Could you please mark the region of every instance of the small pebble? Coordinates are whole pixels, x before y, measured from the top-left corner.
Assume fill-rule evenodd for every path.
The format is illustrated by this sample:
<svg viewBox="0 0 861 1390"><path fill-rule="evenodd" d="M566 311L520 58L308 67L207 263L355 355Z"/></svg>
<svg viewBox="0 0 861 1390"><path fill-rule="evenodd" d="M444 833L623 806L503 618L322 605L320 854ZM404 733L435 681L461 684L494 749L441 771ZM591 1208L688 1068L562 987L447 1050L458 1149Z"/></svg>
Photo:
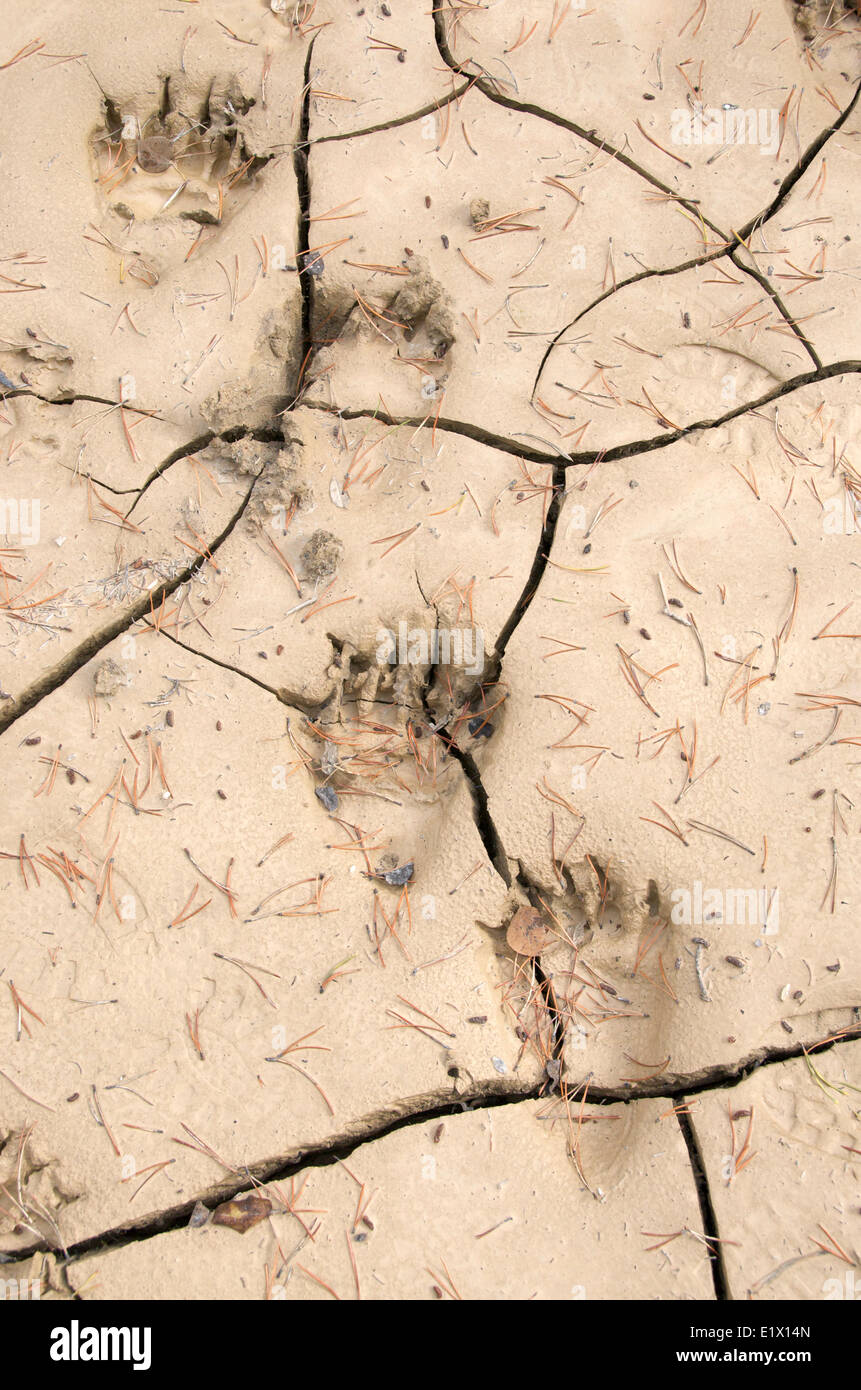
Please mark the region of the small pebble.
<svg viewBox="0 0 861 1390"><path fill-rule="evenodd" d="M407 863L384 873L382 876L387 883L392 886L402 886L409 882L413 877L414 873L414 863L411 861Z"/></svg>
<svg viewBox="0 0 861 1390"><path fill-rule="evenodd" d="M491 738L494 732L494 726L487 720L485 716L477 716L468 722L468 727L469 733L475 737L480 737Z"/></svg>
<svg viewBox="0 0 861 1390"><path fill-rule="evenodd" d="M192 1228L196 1228L201 1226L209 1220L210 1211L203 1203L198 1201L193 1208L188 1224Z"/></svg>

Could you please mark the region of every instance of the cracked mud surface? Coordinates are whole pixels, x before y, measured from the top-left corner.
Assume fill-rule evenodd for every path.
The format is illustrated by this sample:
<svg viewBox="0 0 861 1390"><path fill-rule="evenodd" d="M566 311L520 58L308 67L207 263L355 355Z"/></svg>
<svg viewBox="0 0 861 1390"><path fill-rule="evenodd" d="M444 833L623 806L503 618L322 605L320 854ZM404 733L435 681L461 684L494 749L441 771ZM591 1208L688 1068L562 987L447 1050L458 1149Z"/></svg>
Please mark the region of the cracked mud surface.
<svg viewBox="0 0 861 1390"><path fill-rule="evenodd" d="M785 0L748 6L636 3L439 6L231 1L192 7L51 2L6 26L0 83L16 119L4 148L0 361L0 764L4 791L0 825L0 1262L54 1298L820 1298L858 1262L858 722L859 338L857 304L858 19Z"/></svg>

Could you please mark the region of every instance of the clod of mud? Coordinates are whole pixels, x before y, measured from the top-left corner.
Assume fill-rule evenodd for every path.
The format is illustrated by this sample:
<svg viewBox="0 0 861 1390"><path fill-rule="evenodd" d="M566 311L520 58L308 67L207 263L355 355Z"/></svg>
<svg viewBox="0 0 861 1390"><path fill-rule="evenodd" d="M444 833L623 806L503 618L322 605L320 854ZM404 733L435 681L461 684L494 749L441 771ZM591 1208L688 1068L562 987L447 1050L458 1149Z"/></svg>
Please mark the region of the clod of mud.
<svg viewBox="0 0 861 1390"><path fill-rule="evenodd" d="M106 699L114 696L117 692L130 684L130 679L128 673L118 662L109 658L101 663L97 668L94 674L94 692L96 697Z"/></svg>
<svg viewBox="0 0 861 1390"><path fill-rule="evenodd" d="M331 576L336 572L342 561L344 553L344 546L342 541L332 533L324 530L316 530L303 547L300 557L306 574L309 578L322 580Z"/></svg>
<svg viewBox="0 0 861 1390"><path fill-rule="evenodd" d="M836 20L848 14L861 15L861 0L792 0L793 17L807 42L811 42L816 38L817 32Z"/></svg>
<svg viewBox="0 0 861 1390"><path fill-rule="evenodd" d="M178 217L182 220L188 220L202 226L215 226L219 225L219 218L207 210L190 210L179 212Z"/></svg>
<svg viewBox="0 0 861 1390"><path fill-rule="evenodd" d="M411 276L398 291L390 306L391 313L395 319L407 325L407 337L411 338L422 324L437 358L445 356L456 337L454 318L447 293L431 273L428 263L421 257L413 254L406 259Z"/></svg>
<svg viewBox="0 0 861 1390"><path fill-rule="evenodd" d="M384 304L379 304L380 318L376 322L358 308L355 291L352 286L337 281L327 284L325 279L315 286L314 307L315 321L327 325L326 339L342 335L363 338L376 337L380 332L391 339L393 334L403 332L407 341L412 341L422 329L430 351L438 360L444 358L457 337L454 314L448 294L434 277L426 260L411 251L402 263L410 272L396 293ZM323 371L332 360L332 349L324 346L315 357L315 369ZM394 322L403 327L394 328Z"/></svg>
<svg viewBox="0 0 861 1390"><path fill-rule="evenodd" d="M306 512L314 507L314 491L301 475L301 452L297 440L288 440L283 444L277 441L263 441L247 436L231 442L220 441L203 456L229 466L238 476L249 480L259 474L259 479L243 518L244 525L249 529L274 528L277 535L279 520L283 531L289 511Z"/></svg>

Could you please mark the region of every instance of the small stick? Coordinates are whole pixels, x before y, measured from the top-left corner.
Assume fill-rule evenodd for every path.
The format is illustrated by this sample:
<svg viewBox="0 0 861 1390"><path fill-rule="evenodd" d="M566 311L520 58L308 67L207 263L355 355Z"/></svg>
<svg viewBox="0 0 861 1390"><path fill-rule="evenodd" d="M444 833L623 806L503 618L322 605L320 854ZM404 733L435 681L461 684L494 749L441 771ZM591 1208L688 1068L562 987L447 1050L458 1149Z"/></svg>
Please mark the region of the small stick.
<svg viewBox="0 0 861 1390"><path fill-rule="evenodd" d="M254 975L252 974L248 964L236 958L231 957L215 951L214 957L223 961L234 964L250 978L266 1001L274 1010L277 1006ZM253 969L259 970L278 979L282 977L276 973L261 966L254 965Z"/></svg>
<svg viewBox="0 0 861 1390"><path fill-rule="evenodd" d="M330 1114L334 1116L335 1112L328 1097L322 1088L313 1077L297 1064L290 1061L286 1058L280 1055L276 1057L267 1058L266 1061L275 1062L287 1066L296 1071L312 1084L321 1096L325 1103Z"/></svg>
<svg viewBox="0 0 861 1390"><path fill-rule="evenodd" d="M755 857L756 852L726 832L702 822L694 820L689 820L688 825L695 829L705 833L709 833L729 842Z"/></svg>
<svg viewBox="0 0 861 1390"><path fill-rule="evenodd" d="M635 122L640 132L648 142L679 163L683 166L690 169L692 167L690 163L679 156L673 153L661 145L646 132L638 118Z"/></svg>
<svg viewBox="0 0 861 1390"><path fill-rule="evenodd" d="M210 1158L220 1166L234 1173L239 1173L238 1169L224 1161L213 1149L196 1135L185 1123L181 1121L181 1127L191 1138L195 1142L191 1143L173 1136L172 1141Z"/></svg>
<svg viewBox="0 0 861 1390"><path fill-rule="evenodd" d="M358 1302L362 1298L358 1271L356 1259L349 1233L345 1231L345 1237L355 1282Z"/></svg>
<svg viewBox="0 0 861 1390"><path fill-rule="evenodd" d="M297 1264L297 1268L316 1283L325 1289L336 1301L341 1301L340 1296L331 1286L303 1266Z"/></svg>
<svg viewBox="0 0 861 1390"><path fill-rule="evenodd" d="M191 912L188 910L198 891L200 885L196 884L185 904L168 925L170 928L183 925L188 921L206 908L212 900L211 898Z"/></svg>
<svg viewBox="0 0 861 1390"><path fill-rule="evenodd" d="M199 1035L200 1009L196 1009L193 1021L187 1012L185 1017L188 1030L192 1043L201 1061L206 1061L201 1047Z"/></svg>
<svg viewBox="0 0 861 1390"><path fill-rule="evenodd" d="M238 914L235 907L235 895L229 886L229 877L234 861L232 857L229 863L225 884L219 883L206 874L193 858L189 850L184 847L184 853L192 865L210 884L227 897L231 918L238 919Z"/></svg>
<svg viewBox="0 0 861 1390"><path fill-rule="evenodd" d="M39 1100L25 1091L15 1080L0 1068L0 1075L14 1087L20 1094L33 1103L56 1114L55 1108Z"/></svg>
<svg viewBox="0 0 861 1390"><path fill-rule="evenodd" d="M105 1118L98 1098L96 1086L93 1084L91 1088L93 1102L98 1122L105 1130L117 1157L121 1157L121 1151Z"/></svg>

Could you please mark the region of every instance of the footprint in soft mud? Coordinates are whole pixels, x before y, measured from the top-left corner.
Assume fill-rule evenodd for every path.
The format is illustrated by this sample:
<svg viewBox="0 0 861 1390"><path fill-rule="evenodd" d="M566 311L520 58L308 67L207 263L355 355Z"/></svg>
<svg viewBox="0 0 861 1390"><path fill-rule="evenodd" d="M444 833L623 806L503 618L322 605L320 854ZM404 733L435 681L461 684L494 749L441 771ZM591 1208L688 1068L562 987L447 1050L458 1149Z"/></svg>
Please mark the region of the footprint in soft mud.
<svg viewBox="0 0 861 1390"><path fill-rule="evenodd" d="M640 959L662 928L658 885L650 883L645 893L633 892L612 869L612 861L602 865L593 854L568 862L574 840L553 842L553 861L558 870L555 882L532 883L521 863L510 892L508 916L500 923L481 923L502 950L499 928L505 927L504 946L510 960L510 979L504 999L524 1051L531 1050L545 1068L549 1090L575 1095L596 1076L606 1085L607 1042L601 1031L616 1021L637 1019L653 1049L669 1051L676 1024L672 986L644 1003L643 988L648 976L639 970ZM640 1077L633 1066L632 1082L649 1079L647 1066Z"/></svg>
<svg viewBox="0 0 861 1390"><path fill-rule="evenodd" d="M204 94L198 93L184 77L163 79L163 97L159 108L139 109L137 103L120 104L105 95L103 124L93 133L90 143L98 187L112 211L127 223L144 223L166 218L198 224L201 229L216 228L230 220L252 191L255 176L273 156L250 150L243 120L256 101L245 96L235 75L215 77ZM129 274L145 282L157 272L140 257L130 259Z"/></svg>

